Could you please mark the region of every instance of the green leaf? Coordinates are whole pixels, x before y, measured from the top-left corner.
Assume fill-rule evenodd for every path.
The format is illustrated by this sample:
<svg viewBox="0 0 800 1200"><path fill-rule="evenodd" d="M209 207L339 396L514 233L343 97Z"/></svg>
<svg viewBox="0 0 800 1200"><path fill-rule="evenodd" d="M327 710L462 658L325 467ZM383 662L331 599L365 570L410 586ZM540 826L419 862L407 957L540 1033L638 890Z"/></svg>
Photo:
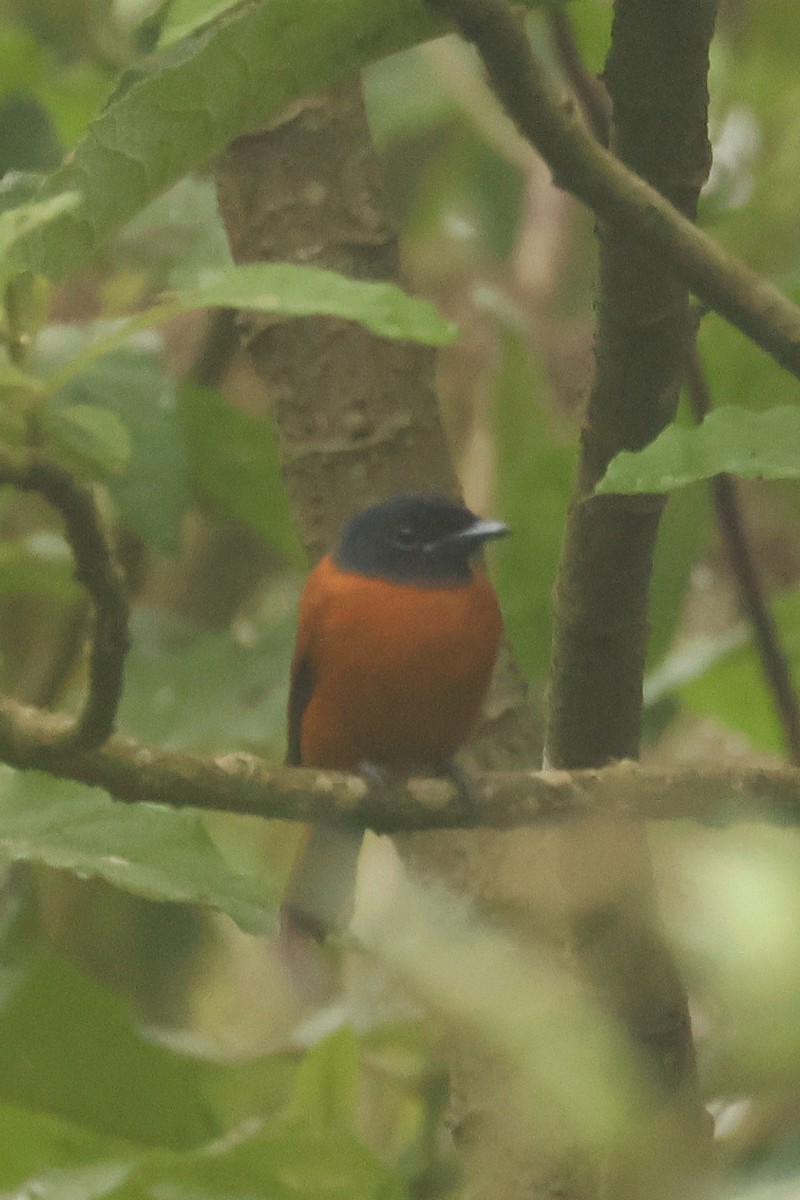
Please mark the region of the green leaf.
<svg viewBox="0 0 800 1200"><path fill-rule="evenodd" d="M765 684L760 661L747 626L739 626L719 636L693 645L670 656L647 681L645 692L648 703L675 693L686 707L696 714L714 718L719 723L743 734L759 750L777 753L785 752L783 735L772 697ZM800 690L800 590L773 597L770 607L778 629L781 645L788 662L796 690Z"/></svg>
<svg viewBox="0 0 800 1200"><path fill-rule="evenodd" d="M784 739L772 696L765 684L759 656L750 639L731 648L714 662L710 669L681 688L679 694L682 700L693 712L713 717L721 723L744 734L757 749L779 753L785 751ZM800 690L800 590L774 597L771 606L783 651L787 658L795 691Z"/></svg>
<svg viewBox="0 0 800 1200"><path fill-rule="evenodd" d="M597 3L592 0L580 0L576 3L563 4L563 8L568 12L570 22L581 59L592 74L601 74L608 51L610 36L612 14L607 5Z"/></svg>
<svg viewBox="0 0 800 1200"><path fill-rule="evenodd" d="M772 698L766 687L758 658L752 646L748 644L732 651L719 659L709 671L680 689L679 695L686 708L697 715L713 718L722 725L743 734L757 750L779 754L785 750L780 724L775 713ZM795 670L795 689L799 680Z"/></svg>
<svg viewBox="0 0 800 1200"><path fill-rule="evenodd" d="M424 46L413 46L373 65L363 76L364 92L371 136L379 151L391 150L394 145L407 143L457 115L459 111L451 91L446 86ZM415 178L406 180L421 201L427 190ZM446 194L430 198L435 204L446 204L452 199L446 188Z"/></svg>
<svg viewBox="0 0 800 1200"><path fill-rule="evenodd" d="M267 598L268 623L256 629L252 644L245 647L228 631L208 631L158 612L139 609L132 624L133 644L126 663L126 688L121 705L118 724L122 731L172 750L190 749L214 752L247 748L281 759L284 750L286 701L295 617L296 585L283 583Z"/></svg>
<svg viewBox="0 0 800 1200"><path fill-rule="evenodd" d="M70 147L95 114L108 92L108 76L100 69L95 69L84 59L78 62L71 52L54 53L35 40L31 33L17 25L4 22L0 28L0 91L8 98L21 97L37 101L48 114L65 146ZM80 14L76 6L65 5L62 0L58 6L48 4L45 19L48 23L48 33L52 33L51 21L57 7L58 15L74 30ZM92 8L92 19L97 17L97 5ZM57 162L63 155L63 150L59 150ZM84 10L84 19L89 18L88 10ZM95 24L93 31L96 37L99 33ZM47 38L49 46L53 44L51 38Z"/></svg>
<svg viewBox="0 0 800 1200"><path fill-rule="evenodd" d="M19 1106L0 1104L0 1143L4 1147L0 1159L0 1187L4 1196L28 1194L22 1185L35 1176L45 1185L37 1194L42 1197L51 1194L48 1185L41 1179L45 1172L60 1175L77 1164L100 1159L116 1152L122 1157L130 1154L130 1147L117 1146L105 1136L96 1134L78 1125ZM104 1167L109 1179L119 1180L120 1164L108 1163ZM81 1191L82 1200L87 1200L91 1192Z"/></svg>
<svg viewBox="0 0 800 1200"><path fill-rule="evenodd" d="M397 1176L351 1134L338 1130L331 1132L295 1128L277 1129L264 1126L253 1130L253 1122L234 1138L222 1139L198 1152L163 1159L134 1178L138 1185L130 1200L165 1196L173 1200L244 1200L266 1197L272 1200L407 1200L407 1194ZM110 1195L128 1200L129 1193L122 1191Z"/></svg>
<svg viewBox="0 0 800 1200"><path fill-rule="evenodd" d="M277 1200L403 1200L407 1195L398 1177L355 1137L348 1127L355 1113L349 1102L345 1114L312 1104L301 1121L287 1121L281 1100L296 1068L287 1055L275 1055L241 1067L204 1063L143 1039L134 1029L125 1006L69 964L55 959L38 962L0 1010L0 1136L6 1145L0 1166L2 1195L35 1195L43 1200L154 1200L155 1196L179 1200L246 1200L268 1196ZM248 1099L233 1106L239 1114L233 1130L220 1122L203 1098L215 1088L234 1089L243 1081L243 1069L250 1079ZM337 1063L349 1078L357 1051L353 1035L344 1030L313 1051L312 1059L326 1058L325 1074Z"/></svg>
<svg viewBox="0 0 800 1200"><path fill-rule="evenodd" d="M89 360L82 371L71 375L50 402L51 409L78 404L92 407L92 411L111 411L124 426L130 441L131 463L127 474L110 479L109 486L124 525L141 537L150 548L161 553L173 553L178 546L180 519L188 506L187 459L183 428L176 404L174 386L156 356L161 344L149 335L95 361ZM37 346L38 365L45 374L85 356L86 345L92 345L98 331L71 326L54 326L44 331Z"/></svg>
<svg viewBox="0 0 800 1200"><path fill-rule="evenodd" d="M298 1056L296 1048L288 1046L275 1052L255 1058L236 1057L235 1061L228 1061L222 1066L217 1060L206 1061L204 1066L203 1093L220 1124L226 1129L240 1125L254 1114L270 1120L283 1120L284 1110L292 1095L298 1068ZM256 1040L263 1044L263 1029L256 1032Z"/></svg>
<svg viewBox="0 0 800 1200"><path fill-rule="evenodd" d="M346 1131L355 1130L358 1106L360 1054L358 1041L353 1030L346 1025L321 1041L306 1054L300 1065L297 1075L294 1094L287 1110L287 1118L311 1128Z"/></svg>
<svg viewBox="0 0 800 1200"><path fill-rule="evenodd" d="M24 93L13 93L0 99L0 176L15 170L30 171L51 169L58 165L63 155L51 117L36 99Z"/></svg>
<svg viewBox="0 0 800 1200"><path fill-rule="evenodd" d="M75 602L81 593L74 574L74 563L66 543L61 539L46 534L24 542L0 542L0 596L40 597L55 605L65 606Z"/></svg>
<svg viewBox="0 0 800 1200"><path fill-rule="evenodd" d="M644 493L669 491L726 472L750 479L783 479L800 477L800 407L780 407L757 413L729 405L712 411L698 427L692 429L672 424L640 452L621 452L612 461L597 488L597 493Z"/></svg>
<svg viewBox="0 0 800 1200"><path fill-rule="evenodd" d="M353 76L375 59L432 36L443 28L417 0L397 0L389 4L361 0L272 0L268 3L246 3L227 13L201 33L155 57L141 76L108 105L75 148L71 161L54 173L47 188L50 196L91 182L79 212L63 216L44 233L26 242L29 265L56 279L90 257L106 238L168 186L218 155L236 135L265 126L295 100Z"/></svg>
<svg viewBox="0 0 800 1200"><path fill-rule="evenodd" d="M0 214L15 210L36 200L41 190L45 176L34 172L18 172L0 179Z"/></svg>
<svg viewBox="0 0 800 1200"><path fill-rule="evenodd" d="M39 425L46 442L62 458L82 474L103 477L122 474L129 464L131 452L130 440L127 431L115 414L108 409L84 404L75 404L54 408L44 409L39 416Z"/></svg>
<svg viewBox="0 0 800 1200"><path fill-rule="evenodd" d="M16 445L24 442L29 432L29 420L32 412L38 409L45 392L42 382L36 377L21 370L0 349L0 437L5 441Z"/></svg>
<svg viewBox="0 0 800 1200"><path fill-rule="evenodd" d="M709 390L717 406L732 404L759 411L794 404L797 396L797 381L790 372L776 371L773 360L716 313L709 313L703 319L698 335L698 345Z"/></svg>
<svg viewBox="0 0 800 1200"><path fill-rule="evenodd" d="M52 302L52 287L45 277L27 272L23 272L10 281L6 290L6 302L9 324L17 338L26 338L29 342L34 340L48 320ZM41 381L36 381L41 391Z"/></svg>
<svg viewBox="0 0 800 1200"><path fill-rule="evenodd" d="M169 6L160 32L159 47L163 49L189 35L235 5L240 0L174 0Z"/></svg>
<svg viewBox="0 0 800 1200"><path fill-rule="evenodd" d="M707 489L699 484L687 488L671 496L661 520L655 552L648 604L648 621L650 628L648 643L648 663L657 663L669 650L683 616L684 606L695 564L712 536L713 526Z"/></svg>
<svg viewBox="0 0 800 1200"><path fill-rule="evenodd" d="M239 519L262 537L266 543L295 563L303 563L303 557L290 516L281 474L273 428L269 419L251 417L235 408L218 393L187 382L182 385L179 395L179 408L184 424L194 489L213 504L222 515Z"/></svg>
<svg viewBox="0 0 800 1200"><path fill-rule="evenodd" d="M16 269L21 269L22 258L19 244L33 233L38 241L47 225L59 225L59 219L75 212L81 200L76 191L61 191L48 199L28 203L0 212L0 283L4 284Z"/></svg>
<svg viewBox="0 0 800 1200"><path fill-rule="evenodd" d="M234 266L212 274L202 283L181 291L166 293L159 304L127 318L95 328L95 334L72 360L64 363L48 380L51 391L57 391L76 376L85 372L99 359L125 346L135 334L151 329L188 311L209 307L236 307L254 311L300 317L315 315L336 316L357 321L378 335L393 339L418 341L424 344L443 344L453 340L457 332L454 326L442 318L431 303L408 295L394 285L357 280L320 268L304 267L288 263Z"/></svg>
<svg viewBox="0 0 800 1200"><path fill-rule="evenodd" d="M176 553L180 538L180 521L189 504L186 449L176 402L174 384L156 357L131 347L120 351L95 364L91 371L74 382L75 386L66 391L81 395L91 403L105 404L125 426L131 443L131 464L124 477L110 481L110 490L117 504L122 522L157 553Z"/></svg>
<svg viewBox="0 0 800 1200"><path fill-rule="evenodd" d="M210 277L195 287L179 291L175 298L182 308L227 307L292 316L328 315L358 321L374 333L384 337L437 345L454 341L456 328L443 319L430 302L410 296L394 285L353 279L329 270L286 263L268 263L234 267Z"/></svg>
<svg viewBox="0 0 800 1200"><path fill-rule="evenodd" d="M114 323L102 323L72 337L73 355L55 354L56 370L51 369L45 385L54 396L90 376L97 363L115 353L132 349L134 337L197 307L236 307L291 316L332 315L359 321L378 335L391 338L415 340L429 345L451 341L457 332L428 302L410 296L393 285L358 281L330 271L287 264L260 264L242 267L233 267L212 274L205 282L180 292L171 292L157 305ZM119 386L109 391L109 397L120 397ZM75 343L82 336L82 344Z"/></svg>
<svg viewBox="0 0 800 1200"><path fill-rule="evenodd" d="M228 866L212 842L198 813L147 804L128 805L112 801L104 792L42 774L14 772L4 767L0 773L0 856L9 861L24 861L72 871L84 877L97 877L123 889L152 900L199 904L226 913L248 932L262 932L272 926L278 888L264 876L257 878L236 874Z"/></svg>
<svg viewBox="0 0 800 1200"><path fill-rule="evenodd" d="M232 1135L188 1151L140 1151L109 1145L104 1158L79 1165L52 1169L52 1160L44 1158L15 1196L35 1195L38 1200L256 1200L322 1200L408 1200L408 1195L396 1175L351 1135L320 1136L313 1132L273 1129L252 1119ZM23 1121L20 1126L23 1134L27 1123Z"/></svg>
<svg viewBox="0 0 800 1200"><path fill-rule="evenodd" d="M5 1103L81 1125L92 1132L158 1146L190 1148L217 1132L198 1093L196 1065L189 1059L148 1042L135 1032L124 1005L67 963L52 958L39 963L0 1011L0 1098Z"/></svg>
<svg viewBox="0 0 800 1200"><path fill-rule="evenodd" d="M225 228L220 215L215 185L211 178L192 175L181 180L149 204L129 222L114 240L112 250L115 262L119 262L123 271L146 272L152 288L159 290L188 286L209 272L230 269L233 263Z"/></svg>
<svg viewBox="0 0 800 1200"><path fill-rule="evenodd" d="M28 1104L0 1105L0 1138L8 1137L0 1163L0 1187L5 1195L34 1195L44 1200L153 1200L157 1197L185 1200L252 1200L256 1197L284 1200L401 1200L408 1196L396 1174L376 1158L333 1113L331 1124L311 1113L305 1123L289 1122L280 1111L282 1094L297 1069L288 1055L273 1055L242 1067L188 1060L143 1041L132 1029L124 1008L72 968L57 961L41 965L14 1001L9 1030L17 1040L0 1051L0 1064L12 1059L11 1090L26 1096ZM235 1090L243 1073L254 1076L236 1127L209 1140L210 1124L203 1101L210 1085ZM27 1022L22 1006L36 984L39 988ZM46 1023L41 1043L34 1043L35 1020ZM63 1056L55 1039L61 1035L68 1044ZM352 1034L332 1038L339 1046Z"/></svg>
<svg viewBox="0 0 800 1200"><path fill-rule="evenodd" d="M561 547L564 520L574 472L575 450L559 433L554 419L545 409L549 392L538 362L532 360L529 349L517 334L505 329L502 336L502 361L495 387L493 421L497 451L504 468L498 474L499 511L514 533L494 549L497 565L497 584L509 637L527 678L541 677L547 669L551 646L552 587Z"/></svg>

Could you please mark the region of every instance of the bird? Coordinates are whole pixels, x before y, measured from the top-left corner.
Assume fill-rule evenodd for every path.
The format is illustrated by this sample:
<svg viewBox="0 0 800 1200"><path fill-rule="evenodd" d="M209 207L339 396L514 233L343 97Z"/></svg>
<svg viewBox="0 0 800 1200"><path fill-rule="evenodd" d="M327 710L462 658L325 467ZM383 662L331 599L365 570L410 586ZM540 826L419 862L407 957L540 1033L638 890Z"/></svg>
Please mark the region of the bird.
<svg viewBox="0 0 800 1200"><path fill-rule="evenodd" d="M453 773L453 756L467 740L480 715L500 643L502 619L495 589L474 560L486 543L510 532L504 522L480 518L463 504L437 494L402 493L360 511L347 523L336 550L324 556L310 573L301 596L289 692L287 764L360 773L375 785L395 775ZM283 896L281 922L285 947L305 938L321 944L331 929L343 929L351 909L361 834L327 825L312 825L303 839Z"/></svg>

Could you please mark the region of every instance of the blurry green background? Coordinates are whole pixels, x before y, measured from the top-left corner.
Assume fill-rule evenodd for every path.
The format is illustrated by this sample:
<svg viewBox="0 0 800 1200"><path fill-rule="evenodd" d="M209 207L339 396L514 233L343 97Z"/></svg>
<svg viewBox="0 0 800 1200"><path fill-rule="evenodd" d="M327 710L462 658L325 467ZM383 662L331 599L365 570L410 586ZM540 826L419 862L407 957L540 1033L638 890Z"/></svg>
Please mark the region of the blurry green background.
<svg viewBox="0 0 800 1200"><path fill-rule="evenodd" d="M398 962L386 932L375 934L376 963L349 948L342 1004L322 1014L298 1013L268 935L298 831L252 820L123 809L88 789L4 770L0 776L0 851L9 861L4 893L0 1031L0 1194L11 1194L35 1177L38 1196L306 1196L447 1196L454 1180L435 1131L445 1091L433 1033L417 1002L436 997L439 1010L466 1018L479 1007L468 980L447 977L436 936L485 949L498 997L519 992L525 1039L507 1025L508 1003L481 1008L485 1035L526 1062L522 1088L553 1088L559 1108L588 1143L621 1117L627 1068L599 1070L595 1054L613 1055L600 1032L581 1073L554 1084L546 1051L563 987L557 972L518 977L509 950L486 928L452 930L448 913L423 916L419 952ZM439 355L442 408L468 503L514 528L490 558L510 639L535 696L544 690L550 642L550 597L573 467L579 415L591 379L595 261L593 217L551 186L548 173L491 101L475 57L451 36L385 58L366 74L367 110L402 240L404 282L458 324L460 338ZM130 432L131 466L107 485L135 600L132 650L119 728L158 745L216 753L243 749L280 760L295 606L305 570L280 482L268 400L239 349L229 313L189 313L111 353L68 382L57 404L108 407ZM770 829L754 820L728 829L658 828L653 839L664 919L691 992L705 1095L715 1114L731 1191L800 1187L800 846L795 829ZM697 484L671 497L659 545L651 598L645 758L659 764L779 763L782 736L720 546L706 487ZM700 222L726 246L800 298L800 100L796 0L727 0L722 4L710 79L715 166L701 203ZM0 5L0 172L49 172L71 151L127 68L230 6L210 0L179 0L167 11L145 0L4 0ZM210 176L188 176L138 214L92 261L57 286L31 352L32 369L47 373L77 355L93 323L122 315L230 260ZM34 704L70 706L78 695L87 614L57 522L35 498L0 492L0 687ZM748 531L796 681L800 663L798 485L742 484ZM701 322L699 347L714 402L757 410L796 402L796 381L713 314ZM554 29L565 11L589 71L602 70L612 11L606 0L575 0L533 8L530 33L553 70L561 70ZM2 374L2 433L16 422L13 380ZM567 1022L558 1054L580 1060L586 1045ZM412 1000L387 983L379 959L408 975ZM207 370L209 347L222 348L219 367Z"/></svg>

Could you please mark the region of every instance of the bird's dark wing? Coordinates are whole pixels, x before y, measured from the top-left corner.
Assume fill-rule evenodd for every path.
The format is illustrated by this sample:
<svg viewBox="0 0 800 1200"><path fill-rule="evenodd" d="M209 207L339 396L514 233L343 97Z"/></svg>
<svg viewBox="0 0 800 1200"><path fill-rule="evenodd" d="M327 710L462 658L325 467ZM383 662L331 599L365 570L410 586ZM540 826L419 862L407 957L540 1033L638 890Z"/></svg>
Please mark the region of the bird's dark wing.
<svg viewBox="0 0 800 1200"><path fill-rule="evenodd" d="M315 677L310 658L296 654L292 668L288 709L288 736L286 761L287 765L298 766L302 765L301 752L301 728L303 716L312 696L315 684Z"/></svg>

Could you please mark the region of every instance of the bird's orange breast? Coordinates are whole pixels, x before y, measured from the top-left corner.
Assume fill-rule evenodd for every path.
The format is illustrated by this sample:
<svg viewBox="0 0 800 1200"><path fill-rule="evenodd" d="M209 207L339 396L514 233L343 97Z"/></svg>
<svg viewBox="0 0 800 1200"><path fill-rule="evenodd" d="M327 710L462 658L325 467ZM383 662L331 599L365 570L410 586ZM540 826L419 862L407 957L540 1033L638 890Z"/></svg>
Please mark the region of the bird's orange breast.
<svg viewBox="0 0 800 1200"><path fill-rule="evenodd" d="M484 701L503 626L494 590L478 570L464 586L424 587L387 582L343 571L327 556L310 575L302 600L297 652L310 666L314 684L300 727L301 761L308 765L353 770L364 760L408 769L445 766L468 736Z"/></svg>

